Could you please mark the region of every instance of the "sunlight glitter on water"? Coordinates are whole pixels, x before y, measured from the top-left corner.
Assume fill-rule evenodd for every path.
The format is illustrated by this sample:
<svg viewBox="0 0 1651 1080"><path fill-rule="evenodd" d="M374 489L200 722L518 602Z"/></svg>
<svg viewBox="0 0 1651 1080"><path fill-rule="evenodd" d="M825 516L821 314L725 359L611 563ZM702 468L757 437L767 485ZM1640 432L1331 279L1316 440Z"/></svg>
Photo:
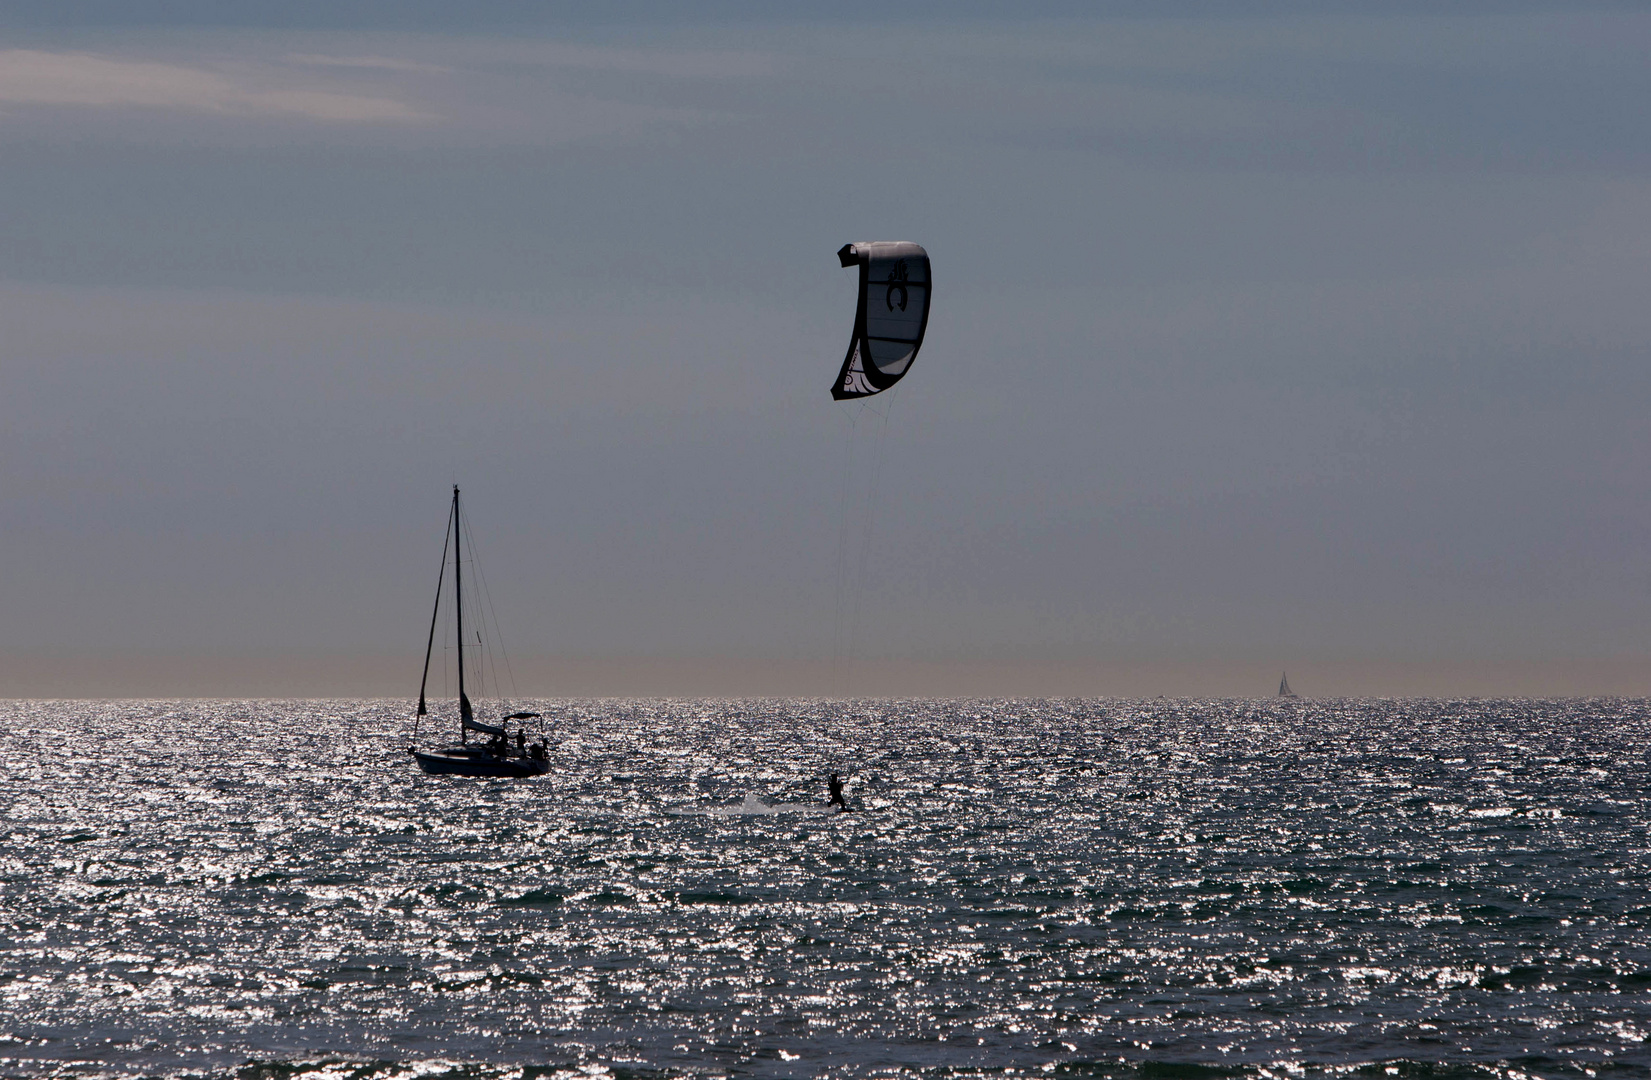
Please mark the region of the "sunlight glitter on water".
<svg viewBox="0 0 1651 1080"><path fill-rule="evenodd" d="M1651 1068L1651 948L1644 745L1651 714L1641 702L880 702L541 703L561 732L553 774L533 781L462 781L419 775L404 755L409 702L12 703L0 708L6 813L0 860L0 1073L327 1075L919 1075L1254 1076L1308 1072L1453 1076L1639 1075ZM845 774L855 814L824 814L824 776Z"/></svg>

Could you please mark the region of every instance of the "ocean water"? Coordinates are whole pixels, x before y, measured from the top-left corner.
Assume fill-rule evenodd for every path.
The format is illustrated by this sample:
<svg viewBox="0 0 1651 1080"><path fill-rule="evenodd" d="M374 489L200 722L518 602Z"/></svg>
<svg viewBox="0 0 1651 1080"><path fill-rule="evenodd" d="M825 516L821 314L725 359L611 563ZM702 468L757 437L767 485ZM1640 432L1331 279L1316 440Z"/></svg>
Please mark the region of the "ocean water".
<svg viewBox="0 0 1651 1080"><path fill-rule="evenodd" d="M1651 1076L1651 922L1646 753L1651 705L1628 701L539 702L554 718L554 772L533 782L424 777L406 756L408 701L0 703L0 1076L476 1077L605 1076L1524 1077ZM830 770L847 775L852 814L820 813Z"/></svg>

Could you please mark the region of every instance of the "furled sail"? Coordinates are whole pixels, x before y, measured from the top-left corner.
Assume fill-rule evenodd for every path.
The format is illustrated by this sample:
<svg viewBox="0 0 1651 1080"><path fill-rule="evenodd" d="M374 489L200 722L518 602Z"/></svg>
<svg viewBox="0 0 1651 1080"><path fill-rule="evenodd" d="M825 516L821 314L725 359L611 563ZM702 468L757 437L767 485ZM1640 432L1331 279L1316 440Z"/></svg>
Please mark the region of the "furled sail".
<svg viewBox="0 0 1651 1080"><path fill-rule="evenodd" d="M503 727L488 724L474 719L468 714L461 719L462 728L494 736L503 736L507 733Z"/></svg>
<svg viewBox="0 0 1651 1080"><path fill-rule="evenodd" d="M931 284L929 256L923 247L910 242L858 242L845 245L838 253L842 267L859 266L859 295L853 335L845 360L831 392L836 401L874 395L893 386L907 373L923 341L930 306Z"/></svg>

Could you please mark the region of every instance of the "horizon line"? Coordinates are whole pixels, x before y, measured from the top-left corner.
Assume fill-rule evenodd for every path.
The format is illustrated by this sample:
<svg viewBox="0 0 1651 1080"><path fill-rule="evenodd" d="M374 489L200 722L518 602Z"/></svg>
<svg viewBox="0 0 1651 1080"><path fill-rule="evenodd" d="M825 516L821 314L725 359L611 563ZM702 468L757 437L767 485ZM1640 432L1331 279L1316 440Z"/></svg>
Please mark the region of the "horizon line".
<svg viewBox="0 0 1651 1080"><path fill-rule="evenodd" d="M1472 698L1536 700L1651 697L1651 656L1579 658L1416 659L1364 658L1301 659L1286 666L1253 657L1188 659L915 659L843 661L736 657L530 656L513 658L514 681L505 697L552 699L1113 699L1117 700L1190 699L1265 700L1274 698L1281 670L1291 671L1294 690L1306 700ZM419 659L398 653L298 653L222 654L104 650L99 652L0 653L0 700L232 700L417 698Z"/></svg>

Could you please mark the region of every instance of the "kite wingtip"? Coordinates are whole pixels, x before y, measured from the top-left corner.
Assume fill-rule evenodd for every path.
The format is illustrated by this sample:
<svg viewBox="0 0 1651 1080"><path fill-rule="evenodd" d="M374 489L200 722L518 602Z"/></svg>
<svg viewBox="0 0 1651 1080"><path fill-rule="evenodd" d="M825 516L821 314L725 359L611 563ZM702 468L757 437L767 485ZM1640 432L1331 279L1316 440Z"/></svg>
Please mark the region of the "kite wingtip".
<svg viewBox="0 0 1651 1080"><path fill-rule="evenodd" d="M859 264L861 259L853 243L847 243L837 253L841 266L845 268Z"/></svg>

